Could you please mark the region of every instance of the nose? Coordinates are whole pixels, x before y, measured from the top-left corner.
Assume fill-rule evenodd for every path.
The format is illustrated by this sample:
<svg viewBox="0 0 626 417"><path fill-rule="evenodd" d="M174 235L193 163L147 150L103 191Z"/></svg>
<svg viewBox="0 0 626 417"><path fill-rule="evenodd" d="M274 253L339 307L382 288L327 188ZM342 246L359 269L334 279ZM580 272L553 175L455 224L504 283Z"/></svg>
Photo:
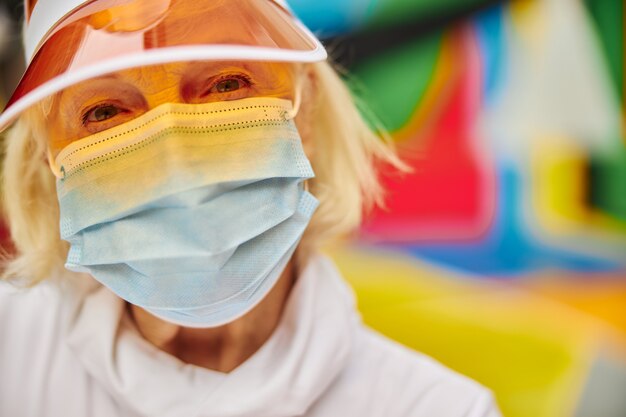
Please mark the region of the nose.
<svg viewBox="0 0 626 417"><path fill-rule="evenodd" d="M144 93L147 105L149 109L155 108L162 104L167 103L178 103L182 102L179 85L177 83L176 85L168 86L152 93Z"/></svg>

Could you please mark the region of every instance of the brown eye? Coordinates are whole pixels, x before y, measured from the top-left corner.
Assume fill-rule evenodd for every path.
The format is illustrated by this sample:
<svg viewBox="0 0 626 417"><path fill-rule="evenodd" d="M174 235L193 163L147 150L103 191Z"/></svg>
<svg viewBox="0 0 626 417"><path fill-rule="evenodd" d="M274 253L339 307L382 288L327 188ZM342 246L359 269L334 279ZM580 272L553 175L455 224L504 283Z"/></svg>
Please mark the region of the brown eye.
<svg viewBox="0 0 626 417"><path fill-rule="evenodd" d="M215 86L215 90L220 93L230 92L238 90L243 87L242 83L239 79L233 78L228 79L218 82Z"/></svg>
<svg viewBox="0 0 626 417"><path fill-rule="evenodd" d="M83 123L96 122L101 122L110 119L114 117L123 111L122 109L113 105L102 105L88 111L83 117Z"/></svg>
<svg viewBox="0 0 626 417"><path fill-rule="evenodd" d="M236 95L244 94L246 92L248 87L252 86L252 83L249 77L243 74L234 74L222 77L214 82L206 94L221 94L236 93Z"/></svg>

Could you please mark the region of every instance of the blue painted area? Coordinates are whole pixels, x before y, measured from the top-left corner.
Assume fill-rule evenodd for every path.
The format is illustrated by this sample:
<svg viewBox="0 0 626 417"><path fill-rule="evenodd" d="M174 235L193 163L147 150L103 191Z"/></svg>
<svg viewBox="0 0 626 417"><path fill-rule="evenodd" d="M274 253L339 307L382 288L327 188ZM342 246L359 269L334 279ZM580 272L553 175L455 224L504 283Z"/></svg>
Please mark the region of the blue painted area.
<svg viewBox="0 0 626 417"><path fill-rule="evenodd" d="M307 26L311 30L320 38L324 38L352 32L366 25L375 7L379 0L288 0L289 4L295 13Z"/></svg>
<svg viewBox="0 0 626 417"><path fill-rule="evenodd" d="M473 21L473 23L477 36L483 63L483 81L485 100L488 104L491 102L504 82L504 77L506 73L506 61L505 56L506 52L505 41L504 16L504 6L498 5L478 14Z"/></svg>
<svg viewBox="0 0 626 417"><path fill-rule="evenodd" d="M555 269L585 272L598 272L618 270L625 267L609 261L545 246L541 243L533 240L525 233L521 210L521 179L519 173L511 166L501 166L499 173L498 195L500 199L492 228L482 241L450 244L390 245L396 249L407 252L414 256L466 273L492 277L511 277L547 269Z"/></svg>

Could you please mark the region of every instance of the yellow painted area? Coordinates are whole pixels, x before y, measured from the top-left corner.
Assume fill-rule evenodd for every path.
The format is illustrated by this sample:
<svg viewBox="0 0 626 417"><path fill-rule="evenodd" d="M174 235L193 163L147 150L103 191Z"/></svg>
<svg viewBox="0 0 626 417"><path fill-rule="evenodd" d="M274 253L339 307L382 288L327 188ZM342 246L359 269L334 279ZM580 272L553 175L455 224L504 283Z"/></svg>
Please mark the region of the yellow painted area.
<svg viewBox="0 0 626 417"><path fill-rule="evenodd" d="M621 244L626 246L626 223L595 210L586 203L587 186L586 169L587 152L579 145L569 138L552 135L548 135L538 140L531 141L530 150L531 159L530 174L530 191L534 218L542 231L565 239L585 235L604 240L606 244Z"/></svg>
<svg viewBox="0 0 626 417"><path fill-rule="evenodd" d="M558 234L565 233L576 227L572 222L585 222L587 215L587 210L585 206L585 153L572 141L560 137L550 136L533 142L531 146L531 181L530 188L533 193L534 213L538 214L541 227L549 232Z"/></svg>
<svg viewBox="0 0 626 417"><path fill-rule="evenodd" d="M340 270L356 291L359 307L365 322L382 333L408 346L432 356L446 365L477 380L493 390L504 415L510 417L568 417L572 415L593 358L599 350L598 346L613 337L612 329L597 319L567 306L520 288L518 284L499 281L485 281L456 276L445 270L436 268L395 252L352 248L333 251L333 256Z"/></svg>

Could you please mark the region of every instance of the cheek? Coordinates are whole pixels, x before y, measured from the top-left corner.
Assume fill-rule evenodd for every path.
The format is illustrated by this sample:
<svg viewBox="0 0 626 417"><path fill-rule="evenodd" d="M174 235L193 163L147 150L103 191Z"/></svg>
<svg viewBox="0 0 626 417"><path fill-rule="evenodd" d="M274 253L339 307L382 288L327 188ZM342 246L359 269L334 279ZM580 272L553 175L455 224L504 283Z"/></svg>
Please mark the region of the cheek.
<svg viewBox="0 0 626 417"><path fill-rule="evenodd" d="M55 157L58 151L72 142L72 133L68 132L67 124L62 122L70 117L68 116L63 116L55 115L57 116L50 117L46 120L48 128L47 130L48 134L46 140L46 147L48 147L52 153L52 156Z"/></svg>

